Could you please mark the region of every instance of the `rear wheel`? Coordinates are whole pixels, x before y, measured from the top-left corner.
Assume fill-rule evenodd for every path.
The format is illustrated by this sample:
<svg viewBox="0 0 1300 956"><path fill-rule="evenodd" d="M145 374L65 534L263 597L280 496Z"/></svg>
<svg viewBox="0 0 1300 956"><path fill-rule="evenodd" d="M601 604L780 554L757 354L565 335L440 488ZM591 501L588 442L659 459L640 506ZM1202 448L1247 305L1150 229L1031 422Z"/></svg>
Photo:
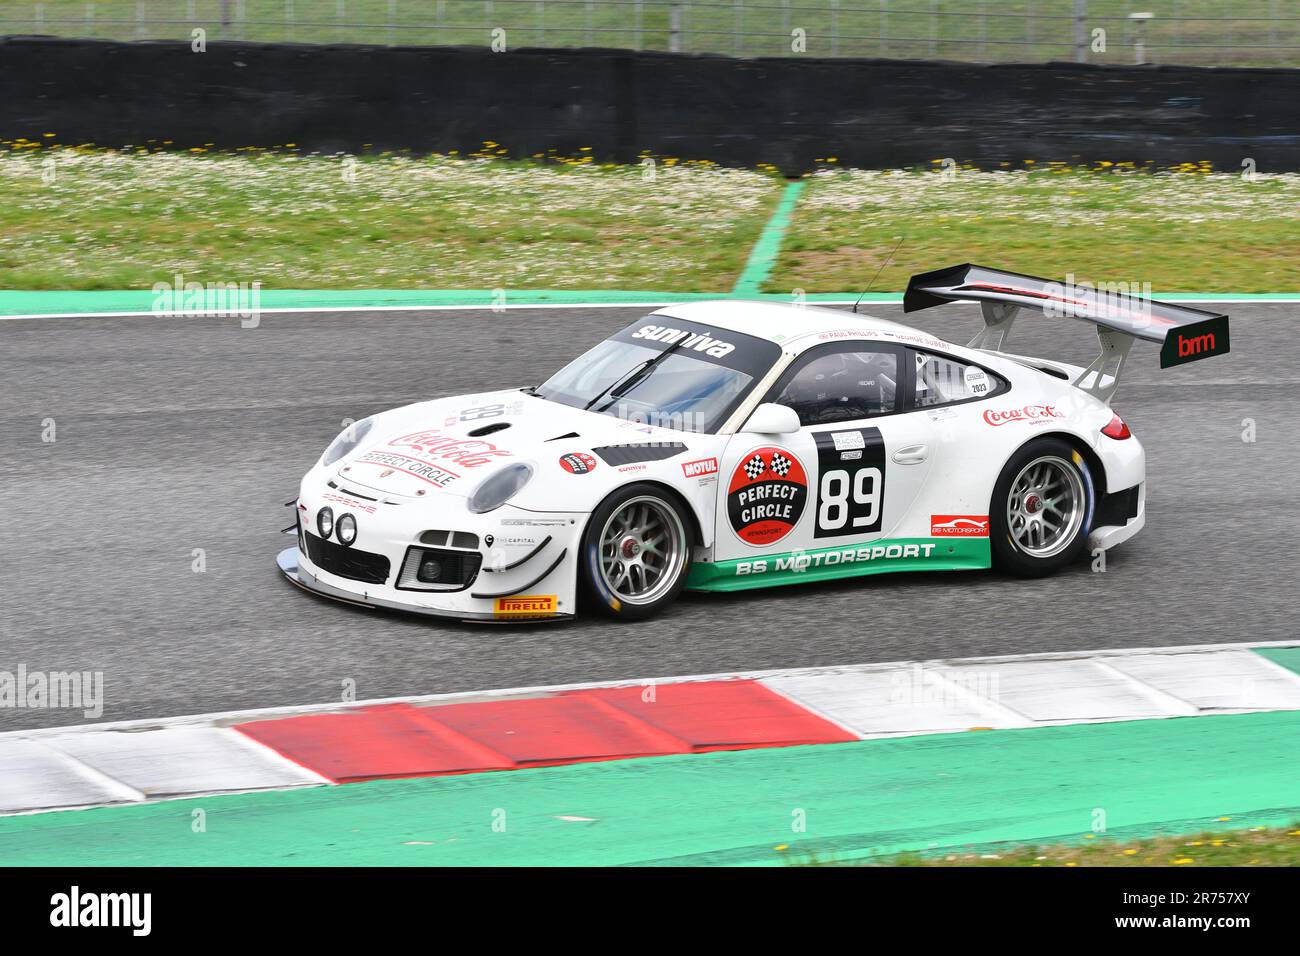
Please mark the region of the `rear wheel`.
<svg viewBox="0 0 1300 956"><path fill-rule="evenodd" d="M1093 484L1085 459L1069 444L1060 438L1044 438L1030 442L1011 456L998 479L990 506L991 547L995 565L1003 570L1023 576L1040 576L1049 574L1074 561L1084 549L1094 506Z"/></svg>
<svg viewBox="0 0 1300 956"><path fill-rule="evenodd" d="M612 617L637 621L651 616L672 602L683 587L689 562L690 538L681 506L659 487L640 483L616 491L594 511L584 534L580 576L590 603Z"/></svg>

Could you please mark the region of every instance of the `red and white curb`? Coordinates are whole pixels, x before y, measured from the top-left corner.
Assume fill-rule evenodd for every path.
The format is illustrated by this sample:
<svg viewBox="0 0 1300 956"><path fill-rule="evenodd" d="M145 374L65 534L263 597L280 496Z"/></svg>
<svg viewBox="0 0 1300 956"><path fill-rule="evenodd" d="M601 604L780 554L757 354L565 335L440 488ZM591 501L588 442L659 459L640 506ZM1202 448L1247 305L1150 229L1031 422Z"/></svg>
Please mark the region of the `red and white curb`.
<svg viewBox="0 0 1300 956"><path fill-rule="evenodd" d="M1299 641L1047 654L780 670L550 686L248 711L0 733L0 814L133 803L157 799L335 784L378 779L482 772L646 756L837 742L946 732L1300 709L1300 675L1254 652L1255 648L1300 647Z"/></svg>

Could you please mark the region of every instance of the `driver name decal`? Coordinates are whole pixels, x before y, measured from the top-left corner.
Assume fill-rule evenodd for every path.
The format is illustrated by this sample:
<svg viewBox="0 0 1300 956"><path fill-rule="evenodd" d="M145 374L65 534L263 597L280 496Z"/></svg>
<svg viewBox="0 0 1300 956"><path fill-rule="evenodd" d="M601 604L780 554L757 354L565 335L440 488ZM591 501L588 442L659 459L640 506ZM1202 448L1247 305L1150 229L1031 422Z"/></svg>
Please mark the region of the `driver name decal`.
<svg viewBox="0 0 1300 956"><path fill-rule="evenodd" d="M732 530L740 540L751 545L761 547L781 540L795 527L802 516L807 499L808 483L806 471L797 457L786 449L766 446L750 451L734 470L728 487L727 500L728 517Z"/></svg>

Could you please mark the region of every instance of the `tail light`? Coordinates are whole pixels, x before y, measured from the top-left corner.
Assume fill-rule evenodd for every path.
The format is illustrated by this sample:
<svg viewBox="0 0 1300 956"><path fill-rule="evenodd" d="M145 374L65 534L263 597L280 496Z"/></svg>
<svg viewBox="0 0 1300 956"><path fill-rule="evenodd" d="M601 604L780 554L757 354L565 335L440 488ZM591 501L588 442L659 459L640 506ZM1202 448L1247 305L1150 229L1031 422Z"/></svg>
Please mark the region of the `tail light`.
<svg viewBox="0 0 1300 956"><path fill-rule="evenodd" d="M1106 426L1101 429L1101 433L1113 439L1119 440L1131 438L1132 434L1126 423L1117 415L1113 415L1112 419Z"/></svg>

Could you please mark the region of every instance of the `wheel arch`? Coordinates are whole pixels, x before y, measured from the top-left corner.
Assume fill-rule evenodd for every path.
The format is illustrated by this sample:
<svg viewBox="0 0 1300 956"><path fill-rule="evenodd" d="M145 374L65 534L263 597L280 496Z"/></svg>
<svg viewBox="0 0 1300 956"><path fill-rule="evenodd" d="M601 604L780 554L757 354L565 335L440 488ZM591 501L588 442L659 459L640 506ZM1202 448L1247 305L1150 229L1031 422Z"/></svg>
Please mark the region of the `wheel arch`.
<svg viewBox="0 0 1300 956"><path fill-rule="evenodd" d="M588 523L596 509L613 495L635 485L643 485L652 487L659 491L675 504L687 519L687 529L691 539L691 545L702 546L704 542L703 535L703 523L694 506L683 494L666 482L652 478L642 478L612 487L607 493L588 514Z"/></svg>
<svg viewBox="0 0 1300 956"><path fill-rule="evenodd" d="M1078 451L1087 466L1095 486L1094 493L1098 501L1107 493L1107 481L1104 463L1092 446L1076 433L1057 430L1034 436L1017 447L1013 452L1018 451L1034 441L1043 438L1058 438L1068 443Z"/></svg>

